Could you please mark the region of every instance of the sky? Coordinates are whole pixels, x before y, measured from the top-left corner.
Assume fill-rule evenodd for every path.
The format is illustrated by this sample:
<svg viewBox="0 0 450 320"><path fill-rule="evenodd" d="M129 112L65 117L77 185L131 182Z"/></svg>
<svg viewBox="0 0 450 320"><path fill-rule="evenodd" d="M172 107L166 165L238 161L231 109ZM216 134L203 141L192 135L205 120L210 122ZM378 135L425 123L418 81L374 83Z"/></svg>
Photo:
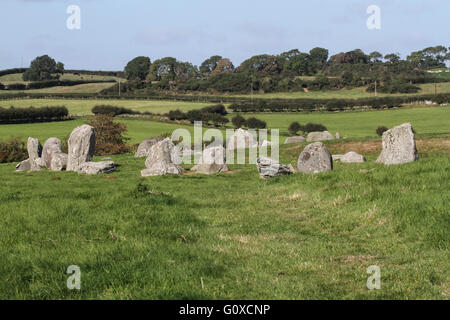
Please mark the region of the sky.
<svg viewBox="0 0 450 320"><path fill-rule="evenodd" d="M65 64L66 69L122 70L128 61L137 56L148 56L153 61L163 57L170 56L199 65L209 56L218 55L230 58L236 67L245 59L258 54L277 54L294 49L306 52L315 47L325 47L333 54L358 48L368 53L378 51L384 54L398 52L404 59L409 52L437 45L450 46L450 0L442 0L246 0L68 0L0 0L0 69L27 67L35 57L46 54ZM69 5L78 5L81 11L81 29L69 30L66 23L70 15L66 12ZM380 7L380 29L368 29L367 24L368 16L367 9L371 4Z"/></svg>

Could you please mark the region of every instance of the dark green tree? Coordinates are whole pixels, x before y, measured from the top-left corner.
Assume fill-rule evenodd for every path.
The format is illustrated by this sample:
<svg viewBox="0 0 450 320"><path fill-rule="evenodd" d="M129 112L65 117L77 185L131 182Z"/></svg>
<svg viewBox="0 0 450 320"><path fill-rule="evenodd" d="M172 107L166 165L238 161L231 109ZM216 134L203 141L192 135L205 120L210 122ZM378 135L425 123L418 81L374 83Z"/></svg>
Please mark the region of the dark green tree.
<svg viewBox="0 0 450 320"><path fill-rule="evenodd" d="M215 55L217 56L213 56L205 60L200 66L199 71L202 73L211 73L217 66L219 62L222 58L221 56Z"/></svg>
<svg viewBox="0 0 450 320"><path fill-rule="evenodd" d="M142 56L139 56L129 61L124 70L127 78L129 80L145 80L149 72L151 64L151 62L150 58Z"/></svg>
<svg viewBox="0 0 450 320"><path fill-rule="evenodd" d="M47 55L38 57L32 61L30 67L23 75L23 81L36 81L51 80L56 78L52 75L56 73L56 61Z"/></svg>

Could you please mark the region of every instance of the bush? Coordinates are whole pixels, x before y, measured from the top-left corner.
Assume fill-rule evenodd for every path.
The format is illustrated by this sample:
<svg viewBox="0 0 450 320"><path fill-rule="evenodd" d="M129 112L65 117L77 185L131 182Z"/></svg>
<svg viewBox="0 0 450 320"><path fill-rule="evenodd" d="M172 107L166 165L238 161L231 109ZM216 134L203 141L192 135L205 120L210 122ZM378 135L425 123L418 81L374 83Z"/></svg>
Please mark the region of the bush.
<svg viewBox="0 0 450 320"><path fill-rule="evenodd" d="M26 143L17 138L12 138L6 141L0 141L0 163L20 162L28 158L28 154L27 150Z"/></svg>
<svg viewBox="0 0 450 320"><path fill-rule="evenodd" d="M130 139L123 136L123 135L127 130L125 125L121 123L117 123L113 121L113 116L109 115L99 114L94 116L94 117L88 124L94 127L96 138L95 155L102 155L121 154L130 152L131 148L125 142Z"/></svg>
<svg viewBox="0 0 450 320"><path fill-rule="evenodd" d="M246 126L246 122L245 118L239 115L236 116L232 118L232 123L235 128L240 128L244 126Z"/></svg>
<svg viewBox="0 0 450 320"><path fill-rule="evenodd" d="M298 122L294 122L292 123L291 123L288 129L289 133L293 135L296 135L302 128L302 127Z"/></svg>
<svg viewBox="0 0 450 320"><path fill-rule="evenodd" d="M387 127L383 126L379 126L376 130L377 135L381 137L383 134L385 132L389 130Z"/></svg>
<svg viewBox="0 0 450 320"><path fill-rule="evenodd" d="M97 105L92 108L91 112L96 115L100 114L107 115L111 114L114 116L125 114L139 114L139 112L131 110L126 108L108 105Z"/></svg>
<svg viewBox="0 0 450 320"><path fill-rule="evenodd" d="M309 133L312 132L320 132L327 131L327 127L321 124L308 123L305 127L304 129L305 129L304 131Z"/></svg>
<svg viewBox="0 0 450 320"><path fill-rule="evenodd" d="M253 117L252 117L248 119L247 120L247 127L253 129L263 129L267 127L267 123L266 122Z"/></svg>
<svg viewBox="0 0 450 320"><path fill-rule="evenodd" d="M168 113L167 116L168 116L170 120L174 121L175 120L185 120L187 119L187 115L180 110L178 108L177 110L173 110Z"/></svg>
<svg viewBox="0 0 450 320"><path fill-rule="evenodd" d="M5 88L5 84L4 86L1 82L0 85L0 90L4 90Z"/></svg>
<svg viewBox="0 0 450 320"><path fill-rule="evenodd" d="M218 105L215 105L207 107L200 109L204 112L209 113L214 113L222 115L227 115L228 113L226 110L225 106L221 104L216 104Z"/></svg>
<svg viewBox="0 0 450 320"><path fill-rule="evenodd" d="M12 83L14 84L10 84L7 86L7 90L26 90L26 85L22 83Z"/></svg>

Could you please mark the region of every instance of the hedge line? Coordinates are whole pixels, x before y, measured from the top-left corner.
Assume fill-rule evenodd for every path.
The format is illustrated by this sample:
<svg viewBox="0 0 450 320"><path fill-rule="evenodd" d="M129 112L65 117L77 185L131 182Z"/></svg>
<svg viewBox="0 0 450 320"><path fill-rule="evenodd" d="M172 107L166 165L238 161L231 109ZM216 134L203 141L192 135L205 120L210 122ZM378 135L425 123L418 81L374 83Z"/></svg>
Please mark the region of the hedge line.
<svg viewBox="0 0 450 320"><path fill-rule="evenodd" d="M68 73L76 73L84 75L90 75L107 76L111 76L125 78L125 73L122 71L100 71L80 70L66 70L63 72ZM0 76L5 76L3 75L22 73L26 72L29 68L14 68L10 69L0 70Z"/></svg>
<svg viewBox="0 0 450 320"><path fill-rule="evenodd" d="M229 108L235 112L300 112L304 111L308 112L313 111L340 111L356 109L363 107L374 109L378 109L399 107L403 104L430 101L441 104L450 102L450 94L442 94L438 95L428 95L405 97L391 97L369 98L358 99L354 100L350 99L313 99L291 100L272 100L250 101L233 103Z"/></svg>
<svg viewBox="0 0 450 320"><path fill-rule="evenodd" d="M10 69L0 70L0 76L1 76L12 74L23 73L28 69L26 68L14 68Z"/></svg>
<svg viewBox="0 0 450 320"><path fill-rule="evenodd" d="M69 113L67 108L63 106L57 106L55 107L44 107L36 108L32 107L26 108L16 108L12 107L8 108L4 108L0 107L0 123L11 123L34 122L57 121L62 120L66 120Z"/></svg>

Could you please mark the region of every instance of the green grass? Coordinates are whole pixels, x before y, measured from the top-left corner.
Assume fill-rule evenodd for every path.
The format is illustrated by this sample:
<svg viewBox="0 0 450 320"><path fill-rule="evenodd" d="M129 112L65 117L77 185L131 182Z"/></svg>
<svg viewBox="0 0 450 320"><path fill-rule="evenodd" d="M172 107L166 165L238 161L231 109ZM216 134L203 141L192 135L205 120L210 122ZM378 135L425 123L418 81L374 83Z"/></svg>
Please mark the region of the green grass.
<svg viewBox="0 0 450 320"><path fill-rule="evenodd" d="M415 106L415 107L390 110L355 112L329 113L273 113L243 114L244 117L256 117L267 122L269 128L276 128L280 129L280 133L289 134L287 129L292 122L297 121L304 125L309 122L323 124L333 133L340 132L341 136L354 137L372 137L377 135L375 131L378 126L384 125L389 128L404 123L409 122L413 123L414 129L419 133L450 133L450 107L422 106Z"/></svg>
<svg viewBox="0 0 450 320"><path fill-rule="evenodd" d="M34 137L43 142L50 137L55 137L61 139L66 139L73 129L87 122L84 118L71 121L25 124L16 124L0 125L0 140L5 140L12 136L17 136L25 140L29 137ZM194 127L149 120L120 120L120 122L125 124L128 130L126 136L130 138L130 143L139 143L148 138L158 136L166 133L170 133L179 128L184 128L189 130L193 135L193 128Z"/></svg>
<svg viewBox="0 0 450 320"><path fill-rule="evenodd" d="M49 106L59 106L63 105L67 107L70 114L82 116L83 115L92 115L91 110L95 105L106 104L115 106L119 106L131 109L135 111L158 113L162 114L172 110L180 109L185 112L194 109L199 109L212 104L197 102L187 102L159 100L113 100L77 99L15 99L13 100L0 100L0 107L8 107L13 106L19 108L32 106L36 107ZM85 87L90 85L81 85ZM73 87L65 87L68 88L72 88L73 91Z"/></svg>
<svg viewBox="0 0 450 320"><path fill-rule="evenodd" d="M93 80L103 80L105 81L114 80L118 81L120 78L112 76L87 75L77 75L70 73L66 73L60 76L60 80L82 80L86 81ZM27 83L29 82L23 81L23 73L17 73L15 74L10 74L2 76L0 76L0 83L6 84L17 83ZM125 81L122 78L121 81Z"/></svg>
<svg viewBox="0 0 450 320"><path fill-rule="evenodd" d="M366 154L369 162L365 164L337 164L333 172L316 175L296 175L264 181L259 179L255 166L233 166L233 173L214 176L189 175L141 178L139 173L144 167L144 160L125 155L112 157L120 166L117 172L110 175L86 176L63 172L14 173L14 164L0 165L0 282L0 299L449 299L449 217L450 157L448 147L433 152L419 146L421 160L407 165L387 167L375 164L376 152ZM374 264L381 268L382 290L370 291L366 289L366 268ZM81 267L81 291L68 291L66 270L71 264ZM281 147L281 161L294 164L303 145L290 145ZM342 152L343 143L328 143L331 152ZM448 146L448 136L439 141Z"/></svg>

